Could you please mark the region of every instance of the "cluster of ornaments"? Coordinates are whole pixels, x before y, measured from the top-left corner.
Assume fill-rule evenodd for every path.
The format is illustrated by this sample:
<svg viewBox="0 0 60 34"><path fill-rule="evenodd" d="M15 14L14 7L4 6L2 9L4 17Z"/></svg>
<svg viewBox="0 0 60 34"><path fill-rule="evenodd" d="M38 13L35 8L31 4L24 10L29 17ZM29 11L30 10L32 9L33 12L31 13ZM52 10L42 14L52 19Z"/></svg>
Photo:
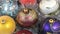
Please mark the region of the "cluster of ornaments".
<svg viewBox="0 0 60 34"><path fill-rule="evenodd" d="M39 8L41 12L45 15L52 15L50 14L55 15L56 12L57 14L59 7L59 5L57 1L55 0L41 0L39 4ZM17 15L18 11L18 5L16 0L3 0L5 1L2 0L0 8L1 9L0 12L2 15L8 15L14 17ZM29 7L32 6L30 7L35 6L36 6L37 3L38 5L37 0L19 0L19 4L20 2L23 8L24 6L27 7L27 6Z"/></svg>
<svg viewBox="0 0 60 34"><path fill-rule="evenodd" d="M28 8L31 7L36 7L34 6L38 5L37 0L18 0L22 7L25 7L20 9L18 8L20 8L18 4L17 0L0 0L1 1L0 10L0 14L3 16L0 16L0 34L13 34L14 30L15 32L16 26L16 22L21 26L24 27L28 28L26 27L30 27L36 24L38 20L38 13L37 12L39 11L37 11L32 8ZM55 0L41 0L41 2L39 4L39 10L45 15L49 15L54 14L55 16L54 12L55 14L59 8L59 5L57 1ZM52 19L46 19L46 20L43 25L43 29L48 32L52 31L57 32L60 30L59 26L60 28L60 21ZM19 31L15 34L33 34L33 33L27 30L22 30L20 31ZM12 19L12 17L13 17L13 18ZM15 18L15 19L14 20L14 18ZM16 18L16 21L15 20Z"/></svg>

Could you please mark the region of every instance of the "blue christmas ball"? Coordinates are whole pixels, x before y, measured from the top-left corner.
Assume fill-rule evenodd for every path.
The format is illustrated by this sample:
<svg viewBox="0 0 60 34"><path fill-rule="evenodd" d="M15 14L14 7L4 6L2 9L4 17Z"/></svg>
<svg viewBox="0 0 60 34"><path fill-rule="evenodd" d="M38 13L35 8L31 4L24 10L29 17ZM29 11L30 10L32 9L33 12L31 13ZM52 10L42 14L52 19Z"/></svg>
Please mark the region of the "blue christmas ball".
<svg viewBox="0 0 60 34"><path fill-rule="evenodd" d="M50 29L50 24L47 20L46 22L44 22L43 26L43 30L47 32L52 32L51 27Z"/></svg>
<svg viewBox="0 0 60 34"><path fill-rule="evenodd" d="M56 19L52 18L48 18L50 19L46 19L43 25L43 27L44 31L49 32L60 32L60 21Z"/></svg>
<svg viewBox="0 0 60 34"><path fill-rule="evenodd" d="M49 17L45 19L44 22L43 26L43 30L47 32L52 32L52 28L51 30L52 25L56 19L55 18L51 18Z"/></svg>
<svg viewBox="0 0 60 34"><path fill-rule="evenodd" d="M55 21L52 26L52 31L55 32L60 32L60 21Z"/></svg>
<svg viewBox="0 0 60 34"><path fill-rule="evenodd" d="M0 14L4 15L8 15L14 17L17 15L18 11L18 5L16 0L3 0L1 3L0 10Z"/></svg>

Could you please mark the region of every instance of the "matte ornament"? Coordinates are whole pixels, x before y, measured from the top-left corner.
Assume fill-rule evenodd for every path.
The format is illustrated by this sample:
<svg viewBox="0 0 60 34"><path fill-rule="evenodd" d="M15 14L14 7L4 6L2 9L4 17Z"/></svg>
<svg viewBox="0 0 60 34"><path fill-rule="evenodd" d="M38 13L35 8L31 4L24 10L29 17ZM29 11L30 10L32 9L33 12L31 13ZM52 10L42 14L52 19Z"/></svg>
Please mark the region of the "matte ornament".
<svg viewBox="0 0 60 34"><path fill-rule="evenodd" d="M0 34L12 34L14 32L15 28L16 27L15 22L11 17L7 16L0 16Z"/></svg>
<svg viewBox="0 0 60 34"><path fill-rule="evenodd" d="M52 13L52 15L56 13L58 11L59 5L57 1L55 0L42 0L39 4L40 11L44 14L47 15L51 15Z"/></svg>
<svg viewBox="0 0 60 34"><path fill-rule="evenodd" d="M31 34L33 33L27 30L22 30L20 31L19 31L15 34Z"/></svg>
<svg viewBox="0 0 60 34"><path fill-rule="evenodd" d="M21 10L18 14L16 19L19 24L24 27L29 27L33 25L37 22L38 18L38 16L36 12L34 11L36 10L25 8Z"/></svg>
<svg viewBox="0 0 60 34"><path fill-rule="evenodd" d="M0 13L3 15L8 15L14 17L17 15L18 9L17 1L12 0L14 1L10 0L5 0L1 2L1 7L0 5L1 9Z"/></svg>

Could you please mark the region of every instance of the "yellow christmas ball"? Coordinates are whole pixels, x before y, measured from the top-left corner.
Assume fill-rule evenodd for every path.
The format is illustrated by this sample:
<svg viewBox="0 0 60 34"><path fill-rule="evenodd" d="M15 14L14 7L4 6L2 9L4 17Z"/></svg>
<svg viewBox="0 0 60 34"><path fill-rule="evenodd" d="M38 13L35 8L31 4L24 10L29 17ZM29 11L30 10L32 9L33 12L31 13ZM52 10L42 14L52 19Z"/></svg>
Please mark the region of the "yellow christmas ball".
<svg viewBox="0 0 60 34"><path fill-rule="evenodd" d="M15 22L11 17L7 16L0 16L0 34L12 34L14 32L15 28Z"/></svg>

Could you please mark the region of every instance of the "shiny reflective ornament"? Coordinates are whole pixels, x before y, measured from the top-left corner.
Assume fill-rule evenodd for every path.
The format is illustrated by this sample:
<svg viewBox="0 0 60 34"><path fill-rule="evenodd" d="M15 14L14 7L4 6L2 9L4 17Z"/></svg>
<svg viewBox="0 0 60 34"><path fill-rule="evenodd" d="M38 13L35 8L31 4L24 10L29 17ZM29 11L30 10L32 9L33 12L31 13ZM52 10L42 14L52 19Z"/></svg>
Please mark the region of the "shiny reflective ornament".
<svg viewBox="0 0 60 34"><path fill-rule="evenodd" d="M53 26L51 25L54 21L54 19L50 18L46 18L48 19L45 19L43 26L43 30L47 32L52 32L50 25Z"/></svg>
<svg viewBox="0 0 60 34"><path fill-rule="evenodd" d="M37 4L37 0L19 0L20 3L26 7L35 7Z"/></svg>
<svg viewBox="0 0 60 34"><path fill-rule="evenodd" d="M33 34L33 33L27 30L23 30L16 32L16 34Z"/></svg>
<svg viewBox="0 0 60 34"><path fill-rule="evenodd" d="M16 18L17 22L22 26L25 27L29 27L33 25L37 22L38 18L38 16L35 10L27 8L25 8L21 10L18 14Z"/></svg>
<svg viewBox="0 0 60 34"><path fill-rule="evenodd" d="M15 27L15 22L11 17L7 16L0 16L0 34L12 34L14 32L16 25Z"/></svg>
<svg viewBox="0 0 60 34"><path fill-rule="evenodd" d="M43 26L43 29L48 32L60 32L60 21L56 19L50 18L51 19L46 19Z"/></svg>
<svg viewBox="0 0 60 34"><path fill-rule="evenodd" d="M1 9L0 12L2 15L8 15L14 17L15 17L18 11L18 7L17 2L16 0L2 0L0 8Z"/></svg>
<svg viewBox="0 0 60 34"><path fill-rule="evenodd" d="M47 15L53 15L58 12L59 5L57 1L55 0L42 0L39 4L40 11L44 14Z"/></svg>
<svg viewBox="0 0 60 34"><path fill-rule="evenodd" d="M60 32L60 21L57 21L53 23L52 30L54 32Z"/></svg>

